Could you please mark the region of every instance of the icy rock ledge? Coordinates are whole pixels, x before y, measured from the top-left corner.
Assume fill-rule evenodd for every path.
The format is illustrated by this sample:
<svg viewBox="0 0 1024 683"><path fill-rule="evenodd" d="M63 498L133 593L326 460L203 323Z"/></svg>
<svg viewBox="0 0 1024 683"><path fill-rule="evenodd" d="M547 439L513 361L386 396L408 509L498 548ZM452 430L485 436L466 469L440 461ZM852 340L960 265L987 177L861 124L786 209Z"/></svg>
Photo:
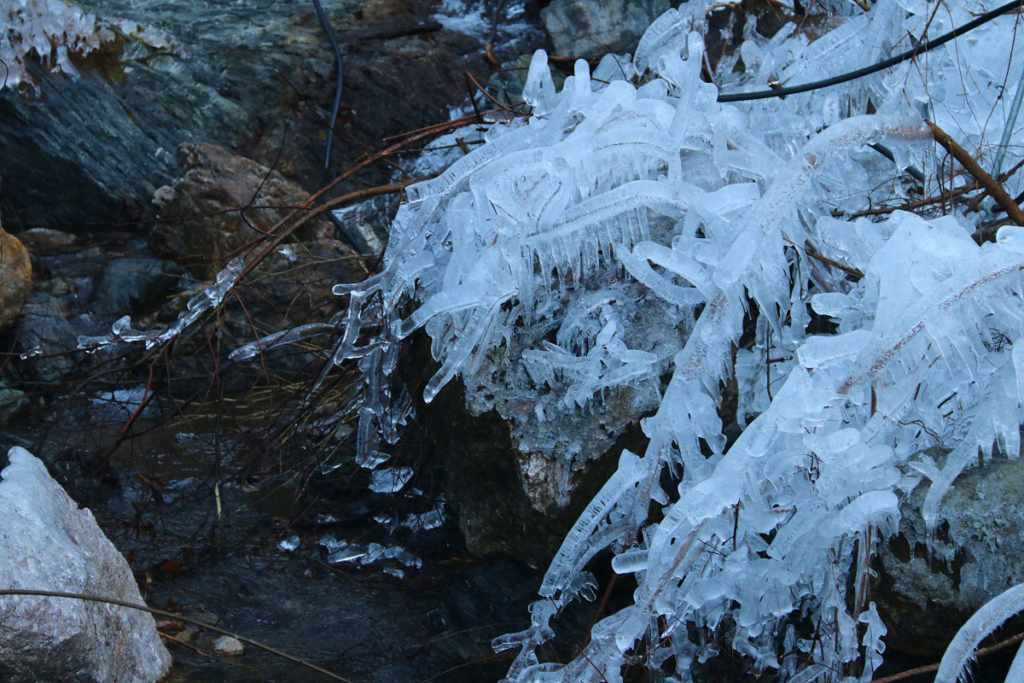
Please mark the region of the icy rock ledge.
<svg viewBox="0 0 1024 683"><path fill-rule="evenodd" d="M0 589L18 588L83 593L140 604L144 603L126 561L98 527L90 510L80 508L48 474L43 463L23 448L15 447L7 453L11 464L0 473ZM171 657L161 643L151 614L109 605L63 598L0 596L0 680L10 683L49 681L147 683L161 679L170 669Z"/></svg>

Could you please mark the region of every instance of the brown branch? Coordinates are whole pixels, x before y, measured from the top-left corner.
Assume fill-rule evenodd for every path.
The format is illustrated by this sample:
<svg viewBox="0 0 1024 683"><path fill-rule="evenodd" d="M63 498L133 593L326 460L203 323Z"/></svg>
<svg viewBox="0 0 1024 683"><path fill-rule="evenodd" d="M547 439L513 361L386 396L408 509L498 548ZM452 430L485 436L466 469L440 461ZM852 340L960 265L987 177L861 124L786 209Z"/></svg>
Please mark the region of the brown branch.
<svg viewBox="0 0 1024 683"><path fill-rule="evenodd" d="M1024 226L1024 212L998 182L985 172L973 157L944 131L931 121L926 121L937 143L941 146L963 166L1007 213L1010 218L1018 225Z"/></svg>
<svg viewBox="0 0 1024 683"><path fill-rule="evenodd" d="M505 111L510 113L514 116L519 116L523 115L522 112L517 111L503 104L498 100L480 84L480 83L469 71L465 71L465 76L484 96L500 108Z"/></svg>
<svg viewBox="0 0 1024 683"><path fill-rule="evenodd" d="M376 196L400 192L409 186L436 177L439 173L426 176L404 180L396 183L357 190L328 201L311 209L285 228L272 230L269 241L263 244L263 248L247 261L239 279L243 278L252 272L262 260L282 243L285 239L299 228L321 214L349 203L360 201Z"/></svg>
<svg viewBox="0 0 1024 683"><path fill-rule="evenodd" d="M808 256L820 261L845 273L858 280L864 278L864 273L858 269L850 267L815 251L808 247L800 247L787 238L785 241L804 252Z"/></svg>
<svg viewBox="0 0 1024 683"><path fill-rule="evenodd" d="M999 183L1004 183L1018 171L1024 164L1024 159L1022 159L1009 170L1001 174L998 178ZM977 211L980 204L988 194L987 190L972 198L968 206L967 211L970 212Z"/></svg>

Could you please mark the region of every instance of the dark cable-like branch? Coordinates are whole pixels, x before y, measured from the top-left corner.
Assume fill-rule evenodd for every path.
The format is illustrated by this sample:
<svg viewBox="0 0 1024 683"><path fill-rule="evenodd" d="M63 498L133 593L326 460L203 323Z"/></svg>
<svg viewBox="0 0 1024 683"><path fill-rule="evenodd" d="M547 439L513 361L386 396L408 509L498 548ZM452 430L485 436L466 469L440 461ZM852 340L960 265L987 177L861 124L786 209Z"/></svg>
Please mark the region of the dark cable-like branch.
<svg viewBox="0 0 1024 683"><path fill-rule="evenodd" d="M1006 13L1024 6L1024 0L1013 0L935 39L921 43L911 49L870 66L826 79L789 87L750 92L727 93L718 95L718 102L731 102L748 101L778 97L801 93L833 86L870 75L891 67L934 49Z"/></svg>
<svg viewBox="0 0 1024 683"><path fill-rule="evenodd" d="M319 20L331 44L337 66L337 77L335 89L335 93L329 125L324 164L325 172L329 167L334 130L339 109L343 82L343 63L341 50L319 0L313 0L314 7Z"/></svg>

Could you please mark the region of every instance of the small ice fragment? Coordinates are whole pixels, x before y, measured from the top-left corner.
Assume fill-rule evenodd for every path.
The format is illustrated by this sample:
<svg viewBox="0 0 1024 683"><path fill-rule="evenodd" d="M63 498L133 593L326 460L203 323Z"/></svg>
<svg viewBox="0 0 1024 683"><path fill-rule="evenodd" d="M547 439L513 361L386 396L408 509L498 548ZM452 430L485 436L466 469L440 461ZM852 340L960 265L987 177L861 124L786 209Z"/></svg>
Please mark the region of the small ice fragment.
<svg viewBox="0 0 1024 683"><path fill-rule="evenodd" d="M21 360L27 360L31 358L41 356L43 352L38 345L19 355Z"/></svg>
<svg viewBox="0 0 1024 683"><path fill-rule="evenodd" d="M366 563L361 560L367 553L367 549L361 545L353 543L345 546L340 549L330 553L328 556L328 563L333 564L351 562L359 560L362 563Z"/></svg>
<svg viewBox="0 0 1024 683"><path fill-rule="evenodd" d="M395 559L406 567L420 568L422 565L422 560L416 556L402 549L393 557Z"/></svg>
<svg viewBox="0 0 1024 683"><path fill-rule="evenodd" d="M296 256L291 247L286 245L279 247L277 251L281 254L291 262L296 262Z"/></svg>
<svg viewBox="0 0 1024 683"><path fill-rule="evenodd" d="M376 450L372 450L363 456L357 455L356 462L359 466L365 469L373 470L391 458L391 456Z"/></svg>
<svg viewBox="0 0 1024 683"><path fill-rule="evenodd" d="M433 509L423 513L408 515L402 523L402 526L410 529L424 531L432 530L442 526L446 518L442 510L438 509Z"/></svg>
<svg viewBox="0 0 1024 683"><path fill-rule="evenodd" d="M365 555L360 558L360 563L366 565L371 564L382 558L385 555L386 547L378 543L370 543L368 547Z"/></svg>
<svg viewBox="0 0 1024 683"><path fill-rule="evenodd" d="M374 471L371 476L370 489L375 492L380 493L394 493L400 491L408 482L412 477L414 473L413 468L395 468L391 469Z"/></svg>
<svg viewBox="0 0 1024 683"><path fill-rule="evenodd" d="M300 545L300 536L294 535L283 540L277 545L278 549L287 552L292 552Z"/></svg>
<svg viewBox="0 0 1024 683"><path fill-rule="evenodd" d="M405 572L398 568L387 567L383 569L383 573L387 575L395 578L400 579L404 578Z"/></svg>
<svg viewBox="0 0 1024 683"><path fill-rule="evenodd" d="M319 542L320 545L330 554L346 547L348 543L342 539L340 539L333 533L328 533L323 536Z"/></svg>

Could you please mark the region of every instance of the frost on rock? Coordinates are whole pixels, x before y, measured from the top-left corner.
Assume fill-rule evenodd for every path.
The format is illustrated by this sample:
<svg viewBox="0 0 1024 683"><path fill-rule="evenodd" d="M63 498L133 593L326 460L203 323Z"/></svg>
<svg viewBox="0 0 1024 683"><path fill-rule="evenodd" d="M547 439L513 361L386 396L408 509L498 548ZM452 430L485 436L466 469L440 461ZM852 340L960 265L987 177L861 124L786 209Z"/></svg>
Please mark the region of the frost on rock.
<svg viewBox="0 0 1024 683"><path fill-rule="evenodd" d="M489 126L482 143L432 180L411 186L393 225L381 272L362 283L334 288L349 299L331 355L336 363L355 360L364 376L358 457L371 469L382 462L406 408L391 386L402 340L423 328L440 368L422 390L427 403L459 375L480 411L503 402L496 392L472 388L501 380L516 439L534 439L555 458L587 460L581 446L544 440L542 426L553 414L574 415L601 408L614 392L626 392L655 411L641 423L648 442L642 453L622 452L619 465L569 532L544 579L528 629L495 640L496 650L518 649L508 681L620 681L623 667L642 662L658 677L689 680L691 667L728 648L753 671L778 670L789 680L810 681L831 671L855 672L843 680L869 680L882 658L884 628L866 594L875 544L897 528L899 498L925 479L930 485L923 518L934 525L939 502L961 471L994 449L1018 454L1024 380L1024 337L1024 240L1009 226L981 247L971 239L978 220L935 205L930 220L899 211L853 221L860 210L900 204L968 183L967 174L939 177L941 165L923 115L987 158L995 155L1017 79L1005 78L1015 19L1005 15L927 54L928 69L909 61L870 77L782 99L721 104L718 88L732 92L803 83L874 62L962 24L986 8L969 0L958 0L939 13L922 0L879 0L865 13L851 3L818 4L813 40L790 24L765 37L748 21L737 53L722 60L707 83L704 39L711 2L690 2L659 17L640 41L631 62L599 65L600 81L583 61L557 91L542 51L534 56L524 93L533 116ZM562 609L576 598L593 599L595 584L587 563L609 549L614 571L636 577L633 603L597 623L584 650L569 664L538 659ZM916 455L939 442L952 450L942 467ZM1011 196L1024 189L1019 173L1005 181ZM1004 168L1021 161L1021 148L1010 146ZM723 419L737 423L742 432L727 439ZM734 380L736 400L731 408L722 389ZM894 162L870 147L883 142Z"/></svg>

